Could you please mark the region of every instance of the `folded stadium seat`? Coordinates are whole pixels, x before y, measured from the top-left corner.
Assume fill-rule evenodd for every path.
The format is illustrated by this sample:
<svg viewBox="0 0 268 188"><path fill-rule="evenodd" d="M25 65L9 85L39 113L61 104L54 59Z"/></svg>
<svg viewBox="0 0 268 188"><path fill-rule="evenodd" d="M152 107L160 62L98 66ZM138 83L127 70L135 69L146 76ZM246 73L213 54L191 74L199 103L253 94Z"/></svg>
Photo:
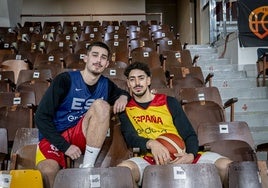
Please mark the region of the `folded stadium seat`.
<svg viewBox="0 0 268 188"><path fill-rule="evenodd" d="M146 48L151 49L148 51L153 51L155 50L156 52L156 47L157 47L155 43L151 40L143 39L144 38L140 38L136 39L133 39L129 41L129 54L131 54L131 52L137 48L140 48L145 47L146 50Z"/></svg>
<svg viewBox="0 0 268 188"><path fill-rule="evenodd" d="M37 80L50 81L48 82L52 81L52 74L50 69L43 69L41 70L21 70L19 73L17 85L19 85L24 82L29 81Z"/></svg>
<svg viewBox="0 0 268 188"><path fill-rule="evenodd" d="M181 88L186 88L203 87L207 87L207 84L210 88L212 84L212 78L214 74L213 73L209 73L205 79L202 72L202 71L200 67L179 67L173 66L175 67L167 67L165 73L170 86L171 87L175 88L178 92Z"/></svg>
<svg viewBox="0 0 268 188"><path fill-rule="evenodd" d="M78 41L80 37L80 33L77 33L76 32L72 33L64 34L66 33L60 33L55 35L55 41L58 42L69 42L69 44L67 45L71 46L69 45L74 45L74 43Z"/></svg>
<svg viewBox="0 0 268 188"><path fill-rule="evenodd" d="M140 39L144 41L146 41L151 40L151 36L150 36L149 32L137 31L130 31L132 32L128 32L127 36L128 34L129 43L131 40Z"/></svg>
<svg viewBox="0 0 268 188"><path fill-rule="evenodd" d="M128 26L133 25L138 26L139 24L137 20L122 20L120 23L120 25L122 25L126 27L130 27Z"/></svg>
<svg viewBox="0 0 268 188"><path fill-rule="evenodd" d="M267 169L268 165L268 161L266 160L258 160L258 167L260 175L262 186L262 188L268 187L268 173L267 175L268 167Z"/></svg>
<svg viewBox="0 0 268 188"><path fill-rule="evenodd" d="M53 188L58 188L62 187L67 188L75 188L86 187L90 188L97 187L124 188L130 188L134 187L134 183L132 178L130 169L126 167L111 167L107 168L82 168L63 169L58 172L56 176Z"/></svg>
<svg viewBox="0 0 268 188"><path fill-rule="evenodd" d="M255 146L253 138L248 125L246 122L242 121L235 121L233 122L228 122L208 123L204 123L199 126L197 130L198 139L199 141L199 145L203 145L206 143L208 143L219 140L241 140L247 142L255 151Z"/></svg>
<svg viewBox="0 0 268 188"><path fill-rule="evenodd" d="M267 57L268 59L268 54L264 54L257 62L256 64L257 66L257 75L256 79L258 88L260 85L259 81L261 78L261 84L262 86L266 86L266 80L268 76L268 64Z"/></svg>
<svg viewBox="0 0 268 188"><path fill-rule="evenodd" d="M101 25L104 27L106 27L110 25L113 26L119 26L120 25L118 20L103 20Z"/></svg>
<svg viewBox="0 0 268 188"><path fill-rule="evenodd" d="M107 43L105 42L107 41L115 40L120 41L127 41L127 35L126 30L121 31L119 32L120 31L110 32L105 32L103 40L103 42Z"/></svg>
<svg viewBox="0 0 268 188"><path fill-rule="evenodd" d="M128 62L123 61L119 61L115 60L116 61L110 61L108 68L112 68L116 69L119 68L124 69L129 65Z"/></svg>
<svg viewBox="0 0 268 188"><path fill-rule="evenodd" d="M75 45L75 41L71 41L71 40L69 41L52 41L48 43L47 42L46 54L54 54L59 55L63 58L67 56L68 54L73 53L74 45Z"/></svg>
<svg viewBox="0 0 268 188"><path fill-rule="evenodd" d="M217 170L214 164L208 164L187 164L165 165L150 165L145 168L143 177L142 188L162 187L173 188L181 187L194 188L198 187L211 188L222 188L222 184Z"/></svg>
<svg viewBox="0 0 268 188"><path fill-rule="evenodd" d="M36 128L18 128L15 135L13 144L11 149L10 158L11 159L10 164L10 168L11 170L20 169L36 169L35 163L36 147L39 141L38 138L38 129Z"/></svg>
<svg viewBox="0 0 268 188"><path fill-rule="evenodd" d="M167 40L173 40L177 39L176 35L171 31L168 31L158 30L156 31L151 33L152 40L157 43L160 42L158 41L164 39Z"/></svg>
<svg viewBox="0 0 268 188"><path fill-rule="evenodd" d="M103 75L107 77L112 80L115 78L123 80L126 82L126 76L124 74L124 69L122 68L112 67L110 68L106 68L102 74Z"/></svg>
<svg viewBox="0 0 268 188"><path fill-rule="evenodd" d="M161 62L163 63L164 69L165 67L174 66L187 67L191 67L196 66L196 63L199 56L197 55L192 59L190 51L188 49L184 49L180 51L173 51L167 50L169 51L163 51L163 53L159 55L161 55Z"/></svg>
<svg viewBox="0 0 268 188"><path fill-rule="evenodd" d="M50 81L48 80L40 80L36 79L35 81L34 79L32 80L23 82L18 85L17 86L17 91L20 92L34 92L35 96L36 105L38 106L43 96L50 85ZM37 109L34 109L34 113L35 111Z"/></svg>
<svg viewBox="0 0 268 188"><path fill-rule="evenodd" d="M168 32L173 30L172 26L171 26L167 24L150 24L150 30L152 33L156 31L162 30L163 31Z"/></svg>
<svg viewBox="0 0 268 188"><path fill-rule="evenodd" d="M16 87L16 85L14 81L15 80L15 76L13 71L0 71L0 92L8 92L15 91Z"/></svg>
<svg viewBox="0 0 268 188"><path fill-rule="evenodd" d="M201 146L200 147L201 151L203 148L203 151L210 151L215 152L221 155L229 158L230 160L235 161L257 161L257 158L255 150L253 149L251 145L250 145L246 142L242 140L238 140L236 139L234 140L216 140L212 142L209 142L205 143Z"/></svg>
<svg viewBox="0 0 268 188"><path fill-rule="evenodd" d="M85 68L85 64L84 59L85 54L70 54L64 58L64 60L65 68L70 69L83 70Z"/></svg>
<svg viewBox="0 0 268 188"><path fill-rule="evenodd" d="M81 33L79 40L80 41L85 41L89 42L98 41L103 41L103 34L100 32L89 32L85 33Z"/></svg>
<svg viewBox="0 0 268 188"><path fill-rule="evenodd" d="M84 28L87 26L100 26L101 24L101 22L97 20L95 21L89 21L85 20L87 21L83 21L82 26Z"/></svg>
<svg viewBox="0 0 268 188"><path fill-rule="evenodd" d="M25 21L23 25L23 27L30 27L28 28L32 27L36 30L39 29L39 31L42 31L42 25L41 21Z"/></svg>
<svg viewBox="0 0 268 188"><path fill-rule="evenodd" d="M81 33L81 26L82 26L80 21L64 21L62 25L63 31L64 34L79 33Z"/></svg>
<svg viewBox="0 0 268 188"><path fill-rule="evenodd" d="M180 39L170 39L165 37L165 38L158 40L157 45L158 43L158 50L159 54L163 54L166 51L181 51L182 49L182 45Z"/></svg>
<svg viewBox="0 0 268 188"><path fill-rule="evenodd" d="M153 67L155 68L151 68L151 83L150 87L151 91L153 89L157 90L163 88L168 88L167 82L164 71L163 70L161 67Z"/></svg>
<svg viewBox="0 0 268 188"><path fill-rule="evenodd" d="M63 29L60 21L45 21L43 25L43 31L42 29L43 34L54 33L62 33L62 31Z"/></svg>
<svg viewBox="0 0 268 188"><path fill-rule="evenodd" d="M6 128L8 132L8 140L11 145L14 140L15 135L18 128L28 127L29 128L33 127L33 113L35 109L36 104L35 100L35 96L33 92L4 92L0 93L0 127L2 128Z"/></svg>
<svg viewBox="0 0 268 188"><path fill-rule="evenodd" d="M89 41L85 40L86 41L77 41L74 46L74 54L79 54L79 55L83 54L87 54L87 48L92 42L93 41Z"/></svg>
<svg viewBox="0 0 268 188"><path fill-rule="evenodd" d="M101 33L103 36L105 32L106 32L104 27L100 25L94 26L96 25L87 25L89 26L85 26L83 29L83 33Z"/></svg>
<svg viewBox="0 0 268 188"><path fill-rule="evenodd" d="M162 66L159 55L156 51L152 50L153 51L146 51L142 49L146 49L145 48L150 50L150 48L146 47L142 47L141 46L142 50L138 50L138 48L137 48L131 52L130 57L130 61L132 62L139 61L145 63L147 63L150 68L151 69L161 67L162 69Z"/></svg>
<svg viewBox="0 0 268 188"><path fill-rule="evenodd" d="M34 63L33 68L37 70L48 69L50 69L52 74L52 78L54 78L64 67L64 59L60 54L56 55L52 54L38 54L36 58ZM66 54L65 54L66 56L68 55Z"/></svg>
<svg viewBox="0 0 268 188"><path fill-rule="evenodd" d="M128 49L128 44L127 40L123 39L110 39L112 40L104 41L110 48L110 50L112 55L111 60L114 61L123 61L127 63L128 63L128 58L129 54Z"/></svg>
<svg viewBox="0 0 268 188"><path fill-rule="evenodd" d="M19 72L22 70L29 70L31 65L28 63L27 63L23 60L19 60L13 59L15 60L7 60L3 61L0 65L1 70L4 71L13 71L14 73L14 82L16 85L18 78Z"/></svg>
<svg viewBox="0 0 268 188"><path fill-rule="evenodd" d="M211 123L226 122L225 108L230 107L230 121L234 121L234 103L239 100L236 98L232 98L227 101L223 104L219 91L217 87L197 87L195 88L183 88L178 92L177 97L179 101L181 101L184 110L187 116L196 132L197 132L199 126L204 123Z"/></svg>
<svg viewBox="0 0 268 188"><path fill-rule="evenodd" d="M8 163L7 159L8 151L8 142L7 129L5 128L0 128L0 170L7 170L7 165L8 167L7 163Z"/></svg>
<svg viewBox="0 0 268 188"><path fill-rule="evenodd" d="M42 179L41 172L37 170L32 170L26 169L28 170L11 170L10 173L11 177L10 188L24 187L28 187L43 188L43 181Z"/></svg>
<svg viewBox="0 0 268 188"><path fill-rule="evenodd" d="M239 187L248 188L262 188L262 185L259 172L258 166L256 162L250 161L246 161L240 162L242 161L238 162L232 162L229 166L228 174L229 178L229 188L235 188Z"/></svg>

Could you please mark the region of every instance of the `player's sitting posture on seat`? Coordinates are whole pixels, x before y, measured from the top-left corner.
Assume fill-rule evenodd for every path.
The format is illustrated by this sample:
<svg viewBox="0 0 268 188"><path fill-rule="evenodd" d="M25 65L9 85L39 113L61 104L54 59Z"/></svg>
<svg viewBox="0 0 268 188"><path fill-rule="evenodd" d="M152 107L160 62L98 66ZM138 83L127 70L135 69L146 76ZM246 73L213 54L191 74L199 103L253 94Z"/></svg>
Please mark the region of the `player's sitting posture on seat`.
<svg viewBox="0 0 268 188"><path fill-rule="evenodd" d="M226 182L227 179L228 165L232 161L225 157L213 152L198 153L198 141L197 136L192 126L179 103L175 98L161 94L151 94L149 87L151 83L151 74L147 64L136 62L128 66L125 71L125 75L127 78L127 84L133 97L127 104L125 112L120 114L121 128L122 133L129 147L134 148L140 148L142 156L131 158L119 164L119 166L125 166L131 169L133 177L138 184L141 185L142 177L145 167L153 163L160 165L171 164L169 163L178 164L205 163L214 163L219 171L222 181ZM172 160L169 152L167 148L163 146L160 142L156 140L162 133L172 133L180 136L184 140L186 147L186 152L176 154L176 159Z"/></svg>
<svg viewBox="0 0 268 188"><path fill-rule="evenodd" d="M110 51L107 45L101 42L94 42L88 48L88 52L84 59L86 63L84 70L78 71L65 72L59 75L55 78L42 99L36 113L35 117L36 123L40 133L40 140L37 151L36 160L38 169L42 172L44 183L46 188L53 186L54 179L59 169L66 167L65 155L75 160L80 157L84 152L84 157L82 167L93 167L106 136L110 120L110 105L113 105L113 113L123 112L127 103L128 93L120 89L110 80L101 74L109 64Z"/></svg>

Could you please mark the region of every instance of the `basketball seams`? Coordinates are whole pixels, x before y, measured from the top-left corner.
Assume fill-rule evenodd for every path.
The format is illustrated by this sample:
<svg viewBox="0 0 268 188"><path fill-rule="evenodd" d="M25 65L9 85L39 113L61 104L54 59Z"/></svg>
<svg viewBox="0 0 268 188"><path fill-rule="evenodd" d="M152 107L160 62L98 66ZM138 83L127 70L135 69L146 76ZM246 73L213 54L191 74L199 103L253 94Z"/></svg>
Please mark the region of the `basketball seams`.
<svg viewBox="0 0 268 188"><path fill-rule="evenodd" d="M157 139L162 139L166 141L172 145L178 152L179 153L183 152L183 149L182 149L171 139L165 136L160 135Z"/></svg>

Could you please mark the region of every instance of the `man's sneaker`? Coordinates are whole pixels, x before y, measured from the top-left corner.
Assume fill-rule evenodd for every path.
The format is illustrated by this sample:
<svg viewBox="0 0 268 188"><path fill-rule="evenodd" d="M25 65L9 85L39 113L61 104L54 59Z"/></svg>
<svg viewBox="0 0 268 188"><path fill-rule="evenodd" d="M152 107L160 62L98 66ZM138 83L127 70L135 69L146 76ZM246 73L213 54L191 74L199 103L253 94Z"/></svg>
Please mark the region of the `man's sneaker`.
<svg viewBox="0 0 268 188"><path fill-rule="evenodd" d="M80 163L79 168L91 168L95 166L88 164L87 164L81 164Z"/></svg>

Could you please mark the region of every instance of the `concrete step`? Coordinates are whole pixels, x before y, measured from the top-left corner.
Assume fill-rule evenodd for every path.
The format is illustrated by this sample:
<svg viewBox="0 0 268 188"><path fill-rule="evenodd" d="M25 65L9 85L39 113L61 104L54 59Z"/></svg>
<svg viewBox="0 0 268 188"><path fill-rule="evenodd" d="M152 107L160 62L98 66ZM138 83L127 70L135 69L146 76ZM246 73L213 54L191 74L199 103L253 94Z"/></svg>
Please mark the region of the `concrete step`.
<svg viewBox="0 0 268 188"><path fill-rule="evenodd" d="M268 118L268 112L266 111L259 112L255 111L256 112L235 112L234 119L236 121L246 121L250 128L261 127L267 127L268 129L268 121L267 116ZM230 115L229 111L226 111L226 116L228 121L229 119ZM268 140L268 137L267 138Z"/></svg>
<svg viewBox="0 0 268 188"><path fill-rule="evenodd" d="M238 71L234 70L230 71L222 71L218 70L214 71L204 71L206 70L202 71L203 73L203 75L207 75L211 72L213 72L214 73L213 80L220 80L228 78L229 79L233 79L246 78L246 72L244 71Z"/></svg>
<svg viewBox="0 0 268 188"><path fill-rule="evenodd" d="M203 72L204 71L229 71L238 70L238 66L237 64L233 64L227 63L225 64L205 65L200 66Z"/></svg>
<svg viewBox="0 0 268 188"><path fill-rule="evenodd" d="M216 58L212 55L209 57L202 58L202 56L198 59L197 64L197 65L201 67L206 66L210 66L212 67L220 65L227 65L231 64L230 60L228 59L220 59Z"/></svg>
<svg viewBox="0 0 268 188"><path fill-rule="evenodd" d="M259 145L257 144L268 143L268 127L253 127L255 128L250 128L251 130L251 134L252 134L255 145L255 146Z"/></svg>
<svg viewBox="0 0 268 188"><path fill-rule="evenodd" d="M268 106L268 99L238 99L238 102L235 103L234 108L235 113L239 113L254 112L258 113L261 112L268 112L267 108Z"/></svg>
<svg viewBox="0 0 268 188"><path fill-rule="evenodd" d="M251 88L256 87L256 80L252 78L247 78L229 79L230 78L222 79L217 79L217 80L212 78L212 85L219 88Z"/></svg>
<svg viewBox="0 0 268 188"><path fill-rule="evenodd" d="M223 100L228 99L233 97L237 97L239 99L237 100L246 99L266 99L268 96L268 91L267 87L253 87L249 88L243 87L244 88L240 87L220 87L217 89L219 89L221 96ZM266 111L268 109L268 105L267 107Z"/></svg>

